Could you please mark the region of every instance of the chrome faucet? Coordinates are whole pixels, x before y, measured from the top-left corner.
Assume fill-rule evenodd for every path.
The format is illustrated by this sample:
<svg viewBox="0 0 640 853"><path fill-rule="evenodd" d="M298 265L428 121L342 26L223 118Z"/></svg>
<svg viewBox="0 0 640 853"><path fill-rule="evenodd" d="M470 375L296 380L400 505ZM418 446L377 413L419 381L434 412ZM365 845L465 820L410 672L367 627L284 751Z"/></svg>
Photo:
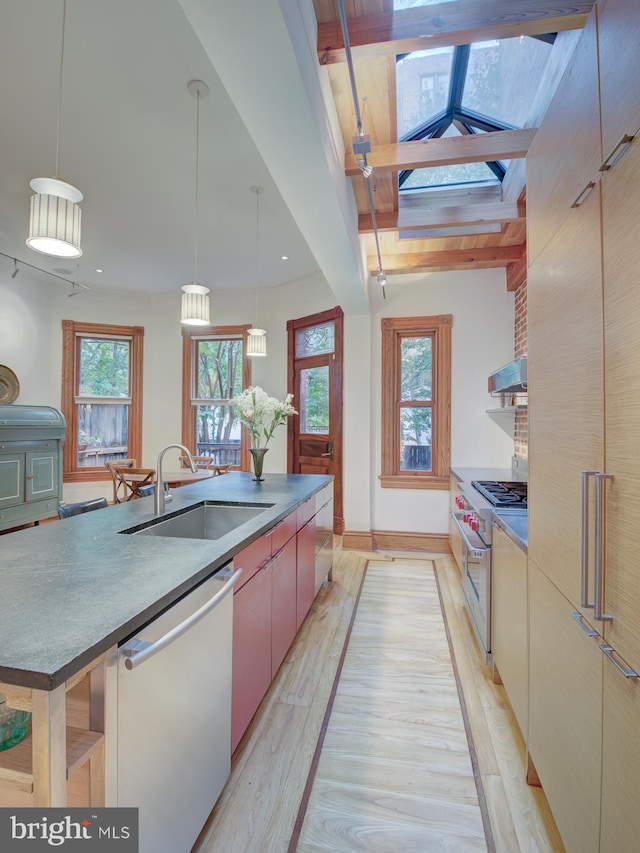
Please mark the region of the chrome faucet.
<svg viewBox="0 0 640 853"><path fill-rule="evenodd" d="M189 461L190 470L195 473L198 470L191 453L186 447L180 444L169 444L162 449L158 456L156 470L156 489L154 495L154 514L157 515L163 514L165 510L165 494L162 470L162 464L165 453L171 449L177 449L182 450L187 457Z"/></svg>

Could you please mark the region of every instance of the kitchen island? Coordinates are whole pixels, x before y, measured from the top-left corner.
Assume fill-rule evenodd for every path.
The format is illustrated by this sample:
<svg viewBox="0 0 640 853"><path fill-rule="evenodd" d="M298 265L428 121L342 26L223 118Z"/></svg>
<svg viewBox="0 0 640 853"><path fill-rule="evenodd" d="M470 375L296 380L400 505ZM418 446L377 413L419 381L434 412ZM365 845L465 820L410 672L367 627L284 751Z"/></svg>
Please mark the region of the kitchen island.
<svg viewBox="0 0 640 853"><path fill-rule="evenodd" d="M90 802L94 805L113 805L116 801L109 775L116 724L111 700L117 693L116 659L118 646L165 611L332 482L329 476L271 474L263 483L256 483L248 473L232 473L175 490L164 517L182 513L204 502L259 505L260 512L230 532L214 540L134 535L154 520L152 499L141 499L36 528L4 535L0 540L0 572L3 593L0 603L0 692L7 693L9 705L33 711L33 732L27 741L0 754L0 805L64 805L67 800L66 780L80 764L90 763ZM86 728L68 726L68 699L79 686L84 684L89 704Z"/></svg>

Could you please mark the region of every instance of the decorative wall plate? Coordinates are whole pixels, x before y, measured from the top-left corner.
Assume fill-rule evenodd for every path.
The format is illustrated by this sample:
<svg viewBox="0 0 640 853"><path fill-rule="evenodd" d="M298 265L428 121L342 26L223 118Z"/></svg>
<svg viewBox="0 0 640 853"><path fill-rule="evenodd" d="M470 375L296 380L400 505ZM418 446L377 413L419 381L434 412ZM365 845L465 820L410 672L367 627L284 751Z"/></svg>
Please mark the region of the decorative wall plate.
<svg viewBox="0 0 640 853"><path fill-rule="evenodd" d="M0 404L9 404L14 402L17 398L19 394L20 388L19 380L13 371L8 367L4 365L0 365Z"/></svg>

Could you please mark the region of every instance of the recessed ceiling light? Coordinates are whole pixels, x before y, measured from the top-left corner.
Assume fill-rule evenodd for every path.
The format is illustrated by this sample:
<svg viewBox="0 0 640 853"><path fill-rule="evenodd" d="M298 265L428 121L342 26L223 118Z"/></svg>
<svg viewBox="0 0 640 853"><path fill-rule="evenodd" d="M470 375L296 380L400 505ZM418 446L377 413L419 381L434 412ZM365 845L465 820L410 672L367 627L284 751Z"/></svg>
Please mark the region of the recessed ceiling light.
<svg viewBox="0 0 640 853"><path fill-rule="evenodd" d="M281 260L285 261L289 259L290 258L286 255L282 255L281 258Z"/></svg>
<svg viewBox="0 0 640 853"><path fill-rule="evenodd" d="M99 268L96 268L95 271L97 273L103 273L104 270Z"/></svg>

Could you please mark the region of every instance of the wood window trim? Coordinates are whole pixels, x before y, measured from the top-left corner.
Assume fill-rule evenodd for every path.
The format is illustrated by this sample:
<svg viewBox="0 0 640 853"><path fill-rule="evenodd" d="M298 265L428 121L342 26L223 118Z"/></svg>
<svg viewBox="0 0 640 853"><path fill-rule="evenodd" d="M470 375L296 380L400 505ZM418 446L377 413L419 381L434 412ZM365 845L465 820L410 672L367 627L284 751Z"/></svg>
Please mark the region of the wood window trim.
<svg viewBox="0 0 640 853"><path fill-rule="evenodd" d="M449 488L451 406L451 338L452 314L416 317L382 318L381 323L382 346L381 369L381 452L381 473L379 479L382 488L445 490ZM434 341L433 363L434 367L433 445L432 472L399 472L396 450L399 442L399 426L396 411L399 389L400 373L397 355L399 337L408 334L432 334Z"/></svg>
<svg viewBox="0 0 640 853"><path fill-rule="evenodd" d="M75 395L76 381L76 340L78 335L100 337L108 335L126 337L131 339L130 358L130 380L131 400L128 419L128 456L140 460L142 456L142 408L144 327L80 322L63 319L62 324L63 345L62 350L62 375L61 408L66 420L66 432L63 450L63 482L90 482L111 480L111 474L107 469L89 468L85 470L76 468L76 451L78 443Z"/></svg>
<svg viewBox="0 0 640 853"><path fill-rule="evenodd" d="M245 389L251 385L251 360L246 356L248 337L248 329L252 328L251 324L182 328L183 344L182 385L182 444L189 448L195 447L196 431L196 409L191 404L194 378L193 347L193 339L211 337L238 336L242 335L243 345L243 355L242 388ZM245 435L246 431L241 429L241 471L251 471L251 465L248 440Z"/></svg>

